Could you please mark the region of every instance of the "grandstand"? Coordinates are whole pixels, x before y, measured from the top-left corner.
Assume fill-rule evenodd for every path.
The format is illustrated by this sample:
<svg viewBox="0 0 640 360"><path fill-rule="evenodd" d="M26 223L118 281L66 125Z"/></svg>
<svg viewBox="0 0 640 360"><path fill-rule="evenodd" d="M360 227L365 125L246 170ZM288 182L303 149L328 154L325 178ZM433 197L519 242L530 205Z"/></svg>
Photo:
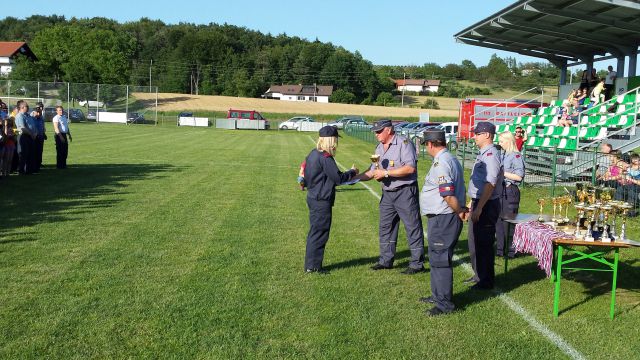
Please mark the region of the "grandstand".
<svg viewBox="0 0 640 360"><path fill-rule="evenodd" d="M622 152L628 152L640 147L640 134L637 130L640 110L639 79L636 75L638 44L636 40L640 35L640 4L633 2L594 0L522 0L471 26L455 35L456 42L513 52L546 59L560 68L559 99L538 109L535 113L515 117L512 122L496 124L498 132L512 131L519 125L526 131L528 139L524 148L529 172L546 177L546 181L567 180L595 176L595 169L599 156L597 148L604 140ZM563 97L577 84L566 84L567 67L586 65L586 71L591 72L595 62L616 59L618 78L615 85L617 95L607 102L596 104L578 114L578 123L571 126L560 126L558 122ZM464 158L471 155L464 152L458 155ZM628 63L627 77L623 76Z"/></svg>

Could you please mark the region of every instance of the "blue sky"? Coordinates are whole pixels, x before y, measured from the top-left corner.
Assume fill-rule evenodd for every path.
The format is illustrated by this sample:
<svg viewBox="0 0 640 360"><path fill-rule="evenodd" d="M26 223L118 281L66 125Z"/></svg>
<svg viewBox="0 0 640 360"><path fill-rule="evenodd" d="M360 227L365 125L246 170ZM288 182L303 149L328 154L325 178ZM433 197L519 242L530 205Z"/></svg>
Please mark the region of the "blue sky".
<svg viewBox="0 0 640 360"><path fill-rule="evenodd" d="M114 19L120 22L134 21L144 17L161 20L169 24L184 22L200 24L217 23L226 23L245 27L274 35L282 33L312 40L316 38L323 42L329 42L343 47L350 51L358 51L367 59L378 65L421 65L429 61L443 65L469 59L477 65L486 65L494 52L501 57L514 56L521 62L543 60L510 53L455 43L454 34L515 2L515 0L466 0L450 1L418 0L392 1L370 0L331 0L286 2L230 0L226 1L210 0L154 1L128 0L92 1L62 0L56 1L32 0L28 1L6 1L0 8L0 16L4 17L8 14L22 19L31 15L63 15L68 19L72 17L86 18L99 16Z"/></svg>

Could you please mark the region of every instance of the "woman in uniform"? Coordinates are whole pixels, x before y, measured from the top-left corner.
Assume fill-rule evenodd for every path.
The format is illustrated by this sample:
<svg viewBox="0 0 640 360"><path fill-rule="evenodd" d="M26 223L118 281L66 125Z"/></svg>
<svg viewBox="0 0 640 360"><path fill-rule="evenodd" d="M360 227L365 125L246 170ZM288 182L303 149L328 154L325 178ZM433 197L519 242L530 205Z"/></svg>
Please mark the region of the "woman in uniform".
<svg viewBox="0 0 640 360"><path fill-rule="evenodd" d="M520 192L518 187L525 175L525 170L524 159L516 147L515 138L513 134L507 131L499 134L499 144L502 148L504 152L503 159L504 181L502 200L502 208L501 215L496 224L496 255L502 257L505 250L508 251L508 256L512 259L515 255L515 250L511 245L508 249L504 250L505 222L501 219L510 218L514 218L518 214L520 198Z"/></svg>
<svg viewBox="0 0 640 360"><path fill-rule="evenodd" d="M307 202L309 210L310 227L306 242L305 271L309 273L327 273L322 267L325 246L329 238L332 216L332 209L335 199L335 187L350 180L358 173L358 169L353 168L343 173L338 168L334 159L338 142L338 132L336 128L331 126L325 126L319 130L319 137L315 148L305 159L304 180L307 187Z"/></svg>

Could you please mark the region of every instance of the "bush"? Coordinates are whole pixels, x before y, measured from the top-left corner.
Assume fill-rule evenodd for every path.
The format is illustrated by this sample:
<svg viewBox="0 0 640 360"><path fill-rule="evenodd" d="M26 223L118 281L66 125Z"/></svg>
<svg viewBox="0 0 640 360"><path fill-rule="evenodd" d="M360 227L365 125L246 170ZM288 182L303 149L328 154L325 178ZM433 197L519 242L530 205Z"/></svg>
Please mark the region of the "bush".
<svg viewBox="0 0 640 360"><path fill-rule="evenodd" d="M334 91L330 97L330 102L335 103L340 103L353 104L355 101L356 96L352 93L341 89L337 89L339 90Z"/></svg>
<svg viewBox="0 0 640 360"><path fill-rule="evenodd" d="M378 96L375 103L376 105L385 106L390 105L396 102L395 98L394 97L391 93L385 92L381 92Z"/></svg>
<svg viewBox="0 0 640 360"><path fill-rule="evenodd" d="M421 108L426 109L440 109L439 105L436 99L428 99L422 104Z"/></svg>

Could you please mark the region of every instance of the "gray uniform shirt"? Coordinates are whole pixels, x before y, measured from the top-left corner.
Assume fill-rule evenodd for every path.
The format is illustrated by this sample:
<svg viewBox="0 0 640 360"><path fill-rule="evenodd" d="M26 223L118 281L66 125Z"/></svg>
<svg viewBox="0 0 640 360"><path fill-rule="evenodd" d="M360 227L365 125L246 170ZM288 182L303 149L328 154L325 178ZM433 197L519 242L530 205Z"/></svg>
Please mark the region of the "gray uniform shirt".
<svg viewBox="0 0 640 360"><path fill-rule="evenodd" d="M504 172L512 173L521 177L524 179L525 173L525 167L524 160L522 156L519 152L511 152L509 153L505 153L503 157L503 164ZM505 184L514 185L519 185L521 181L517 181L509 179L504 177Z"/></svg>
<svg viewBox="0 0 640 360"><path fill-rule="evenodd" d="M29 127L28 120L29 114L27 113L18 112L15 117L15 122L18 133L22 133L26 128L27 132L30 128Z"/></svg>
<svg viewBox="0 0 640 360"><path fill-rule="evenodd" d="M389 170L400 168L405 165L417 168L417 161L416 152L414 144L405 137L395 134L389 145L388 149L384 152L384 145L380 142L374 152L380 156L379 164L380 169ZM405 177L392 177L386 178L381 181L383 190L394 190L405 185L417 182L417 171ZM370 169L375 169L374 163Z"/></svg>
<svg viewBox="0 0 640 360"><path fill-rule="evenodd" d="M444 199L445 196L455 196L460 206L464 206L465 202L465 190L464 175L462 167L459 161L447 150L443 149L434 157L432 165L425 179L420 195L420 207L422 215L437 215L454 213Z"/></svg>
<svg viewBox="0 0 640 360"><path fill-rule="evenodd" d="M468 195L473 199L479 199L486 183L490 183L495 186L491 196L489 200L497 199L501 197L503 185L502 186L504 175L501 160L501 154L493 144L489 144L481 149L476 159L472 172L468 189Z"/></svg>

